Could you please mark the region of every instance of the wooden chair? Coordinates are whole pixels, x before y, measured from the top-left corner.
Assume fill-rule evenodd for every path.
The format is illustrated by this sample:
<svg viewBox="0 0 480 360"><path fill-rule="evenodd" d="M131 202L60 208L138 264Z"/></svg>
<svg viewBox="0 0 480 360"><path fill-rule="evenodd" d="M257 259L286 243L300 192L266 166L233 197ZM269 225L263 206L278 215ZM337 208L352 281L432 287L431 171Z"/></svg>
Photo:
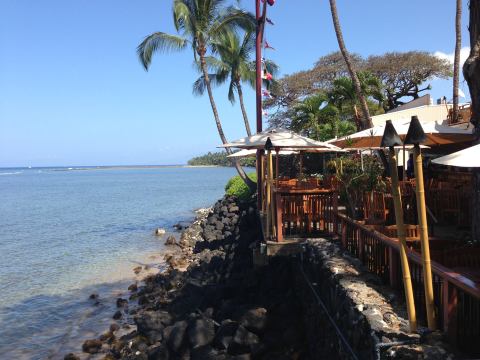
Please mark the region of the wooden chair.
<svg viewBox="0 0 480 360"><path fill-rule="evenodd" d="M371 192L365 192L363 197L364 209L364 218L367 224L385 224L390 210L386 208L385 195L381 192L373 191Z"/></svg>

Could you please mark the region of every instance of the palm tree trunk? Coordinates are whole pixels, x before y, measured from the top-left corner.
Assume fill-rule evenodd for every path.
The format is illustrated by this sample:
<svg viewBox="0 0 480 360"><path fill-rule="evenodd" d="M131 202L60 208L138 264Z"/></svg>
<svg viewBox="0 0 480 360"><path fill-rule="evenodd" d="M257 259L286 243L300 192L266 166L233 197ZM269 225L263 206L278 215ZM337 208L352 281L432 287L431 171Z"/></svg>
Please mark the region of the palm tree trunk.
<svg viewBox="0 0 480 360"><path fill-rule="evenodd" d="M242 113L245 125L246 131L248 136L251 136L251 130L246 110L244 105L243 94L240 81L236 81L238 95Z"/></svg>
<svg viewBox="0 0 480 360"><path fill-rule="evenodd" d="M351 78L355 88L355 91L359 100L362 112L363 118L361 122L363 129L369 128L373 126L370 117L368 106L365 97L361 88L360 82L355 70L349 54L346 48L341 29L336 5L336 0L329 0L330 2L331 13L336 35L340 50L343 56L345 61Z"/></svg>
<svg viewBox="0 0 480 360"><path fill-rule="evenodd" d="M455 26L456 38L455 49L454 62L453 85L453 111L452 118L453 122L457 122L458 120L459 89L459 75L460 61L461 39L461 29L462 7L462 0L456 0L456 9Z"/></svg>
<svg viewBox="0 0 480 360"><path fill-rule="evenodd" d="M476 143L480 143L480 0L470 0L469 5L470 12L469 19L470 45L470 54L463 66L463 75L468 84L471 100L471 108L472 114L470 120L475 127ZM472 239L477 242L480 241L480 176L479 169L475 169L473 180L473 192L472 196L473 200L472 216Z"/></svg>
<svg viewBox="0 0 480 360"><path fill-rule="evenodd" d="M219 135L223 144L225 144L228 142L223 131L221 123L211 87L210 80L208 74L208 70L204 55L205 54L199 53L201 67L205 80L205 82L214 117ZM256 190L256 185L247 175L243 169L240 165L238 161L234 160L236 161L232 161L239 175L245 183L252 191L252 192ZM226 153L231 154L232 152L230 148L226 148Z"/></svg>

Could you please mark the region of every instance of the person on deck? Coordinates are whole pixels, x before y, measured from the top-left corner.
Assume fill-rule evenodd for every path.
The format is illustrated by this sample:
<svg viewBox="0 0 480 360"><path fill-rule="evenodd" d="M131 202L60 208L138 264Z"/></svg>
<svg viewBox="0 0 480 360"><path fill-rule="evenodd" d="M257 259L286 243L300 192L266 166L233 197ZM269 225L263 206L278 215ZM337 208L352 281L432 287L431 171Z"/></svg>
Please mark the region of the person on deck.
<svg viewBox="0 0 480 360"><path fill-rule="evenodd" d="M414 167L413 158L413 154L409 154L409 158L407 162L407 168L406 172L407 176L409 179L414 177Z"/></svg>

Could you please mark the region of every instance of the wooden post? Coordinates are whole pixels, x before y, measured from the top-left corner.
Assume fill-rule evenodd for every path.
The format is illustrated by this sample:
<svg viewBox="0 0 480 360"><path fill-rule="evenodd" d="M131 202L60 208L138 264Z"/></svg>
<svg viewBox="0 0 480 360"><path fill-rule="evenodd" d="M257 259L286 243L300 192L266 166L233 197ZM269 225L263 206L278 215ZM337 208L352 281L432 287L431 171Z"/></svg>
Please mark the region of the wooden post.
<svg viewBox="0 0 480 360"><path fill-rule="evenodd" d="M276 203L277 233L277 242L282 242L283 240L283 203L281 195L279 192L276 192Z"/></svg>
<svg viewBox="0 0 480 360"><path fill-rule="evenodd" d="M425 295L426 308L428 327L431 330L436 330L436 324L434 304L434 299L432 277L428 232L427 216L424 191L423 168L421 151L419 144L415 144L413 149L414 161L414 168L416 183L416 192L417 208L421 247L424 279Z"/></svg>
<svg viewBox="0 0 480 360"><path fill-rule="evenodd" d="M260 160L260 177L261 181L259 182L258 183L259 189L257 189L258 192L261 196L261 206L260 208L263 213L265 212L265 203L266 199L265 198L264 190L265 171L265 158L264 153L265 152L261 151Z"/></svg>
<svg viewBox="0 0 480 360"><path fill-rule="evenodd" d="M452 345L456 345L457 340L456 333L457 310L458 300L458 296L456 287L451 285L444 277L443 282L443 302L443 317L444 321L443 332L446 333Z"/></svg>
<svg viewBox="0 0 480 360"><path fill-rule="evenodd" d="M390 286L395 289L398 289L398 284L399 286L397 279L398 269L401 265L399 267L398 259L396 255L396 253L393 247L389 247L388 249L389 261L389 278Z"/></svg>
<svg viewBox="0 0 480 360"><path fill-rule="evenodd" d="M345 250L347 250L347 245L348 247L347 240L347 228L346 223L342 218L341 223L341 240L342 248Z"/></svg>
<svg viewBox="0 0 480 360"><path fill-rule="evenodd" d="M406 233L405 228L403 214L402 202L400 194L400 188L398 178L398 172L396 154L394 147L393 146L389 148L390 160L390 173L392 181L392 186L391 186L394 203L395 215L397 229L397 233L400 243L400 257L402 269L404 287L406 299L407 309L409 319L410 329L413 332L417 330L417 324L412 285L407 253ZM394 265L392 260L390 265ZM393 253L389 254L392 258Z"/></svg>

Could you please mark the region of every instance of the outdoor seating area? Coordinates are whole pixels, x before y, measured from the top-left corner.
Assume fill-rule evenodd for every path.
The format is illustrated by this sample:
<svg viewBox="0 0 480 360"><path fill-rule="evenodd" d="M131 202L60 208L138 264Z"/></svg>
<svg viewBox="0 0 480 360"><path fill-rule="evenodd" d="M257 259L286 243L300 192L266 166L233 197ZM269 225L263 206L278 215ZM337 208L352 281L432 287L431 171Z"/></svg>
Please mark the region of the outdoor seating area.
<svg viewBox="0 0 480 360"><path fill-rule="evenodd" d="M385 126L376 128L375 133L364 131L364 135L325 143L302 139L302 146L298 145L298 136L286 136L283 131L275 130L258 135L256 140L244 139L233 143L235 147L258 150L259 197L259 206L266 245L278 249L267 254L291 254L292 251L277 251L284 245L300 244L308 238L330 237L355 256L372 272L378 275L386 283L403 294L404 290L400 262L402 242L395 210L395 180L387 172L381 175L368 187L358 185L347 187L348 182L343 174L348 171L348 160L343 160L346 150L362 155L353 158L356 167L361 162L362 171L368 172L362 152L366 144L374 145L376 150L380 149ZM403 152L403 167L398 168L403 180L398 181L399 197L401 203L406 254L410 267L414 301L418 319L426 324L427 320L422 235L422 227L428 226L429 259L431 260L435 324L462 348L467 349L480 340L480 246L471 240L469 233L472 212L471 197L473 187L471 171L437 165L433 162L420 162L425 169L423 180L425 212L425 223L419 222L417 177L405 169L407 154L404 147L397 147L394 151L398 156ZM427 139L430 146L450 145L458 141L468 146L471 136L470 131L445 129L441 126L429 126L430 132ZM310 152L322 153L334 163L335 171L328 169L323 159L323 174L311 173L304 167L304 155ZM283 175L281 163L288 157L298 165L296 177ZM402 132L401 138L406 139L409 128L404 121L399 126ZM376 158L375 154L364 157ZM276 134L281 134L280 139L276 139Z"/></svg>

